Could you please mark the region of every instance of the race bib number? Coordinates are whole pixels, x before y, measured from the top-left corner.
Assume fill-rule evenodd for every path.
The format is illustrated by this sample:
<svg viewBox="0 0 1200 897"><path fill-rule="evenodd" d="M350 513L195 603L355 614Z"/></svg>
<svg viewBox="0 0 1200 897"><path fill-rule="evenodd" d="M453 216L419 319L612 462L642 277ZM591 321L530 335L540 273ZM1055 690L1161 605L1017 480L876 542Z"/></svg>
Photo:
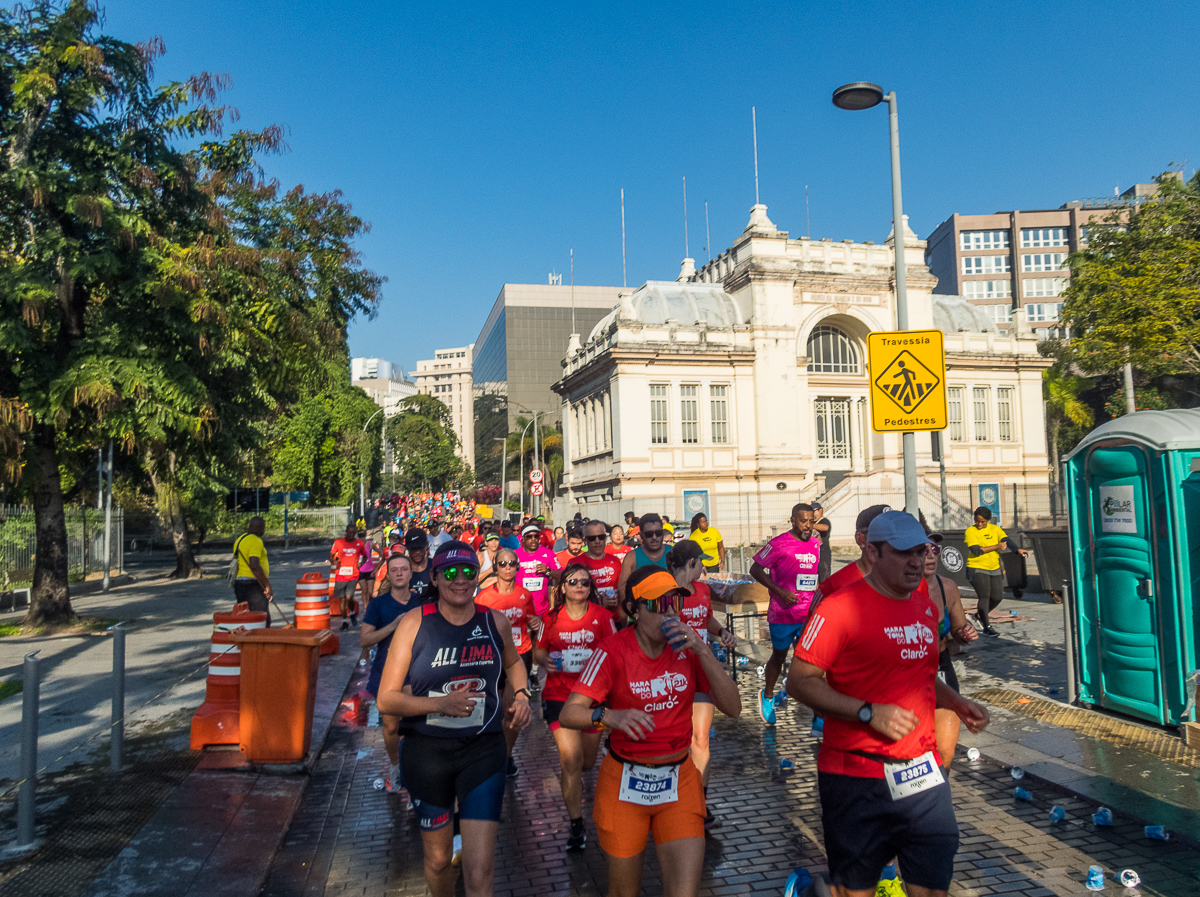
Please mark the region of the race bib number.
<svg viewBox="0 0 1200 897"><path fill-rule="evenodd" d="M563 671L570 673L580 673L593 653L593 650L589 648L567 648L562 651Z"/></svg>
<svg viewBox="0 0 1200 897"><path fill-rule="evenodd" d="M885 778L892 800L899 800L941 784L945 781L932 750L908 763L884 763Z"/></svg>
<svg viewBox="0 0 1200 897"><path fill-rule="evenodd" d="M623 766L619 800L645 806L656 806L678 801L679 765L653 768L627 762Z"/></svg>
<svg viewBox="0 0 1200 897"><path fill-rule="evenodd" d="M796 583L795 588L797 592L812 592L816 590L818 582L817 574L798 574L796 577Z"/></svg>
<svg viewBox="0 0 1200 897"><path fill-rule="evenodd" d="M522 579L522 586L532 593L537 593L543 590L546 578L542 576L527 576Z"/></svg>
<svg viewBox="0 0 1200 897"><path fill-rule="evenodd" d="M352 576L355 572L355 568L351 566L343 566L339 568L338 575L343 576Z"/></svg>
<svg viewBox="0 0 1200 897"><path fill-rule="evenodd" d="M486 699L482 698L473 699L473 710L467 717L452 717L437 713L430 713L426 715L426 721L428 725L454 729L477 727L482 726ZM440 692L430 692L429 697L440 697L447 693L442 691Z"/></svg>

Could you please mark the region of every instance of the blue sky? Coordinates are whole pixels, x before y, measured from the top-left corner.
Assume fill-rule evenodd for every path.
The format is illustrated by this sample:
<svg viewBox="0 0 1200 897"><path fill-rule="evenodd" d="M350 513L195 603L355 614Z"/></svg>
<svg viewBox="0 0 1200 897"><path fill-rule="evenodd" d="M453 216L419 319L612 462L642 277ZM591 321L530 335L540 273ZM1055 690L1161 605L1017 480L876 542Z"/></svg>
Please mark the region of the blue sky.
<svg viewBox="0 0 1200 897"><path fill-rule="evenodd" d="M168 48L155 74L163 82L204 70L232 76L227 102L239 108L243 127L284 124L291 152L267 160L269 174L312 191L340 190L374 229L360 244L367 266L388 278L377 317L350 325L351 353L387 358L409 369L436 349L473 342L503 282L544 282L552 269L566 275L573 247L576 284L622 284L619 190L625 188L628 284L675 277L684 254L682 178L686 176L691 255L706 260L704 202L708 202L712 246L720 252L744 229L754 194L750 107L757 107L761 198L777 227L805 235L805 185L809 190L812 237L883 241L891 225L886 111L842 112L829 103L833 88L850 80L873 80L898 93L905 211L922 238L950 214L1053 207L1082 196L1109 195L1177 163L1189 177L1200 162L1200 30L1194 8L1182 2L809 3L426 4L293 0L129 0L105 6L107 33L135 42L159 34Z"/></svg>

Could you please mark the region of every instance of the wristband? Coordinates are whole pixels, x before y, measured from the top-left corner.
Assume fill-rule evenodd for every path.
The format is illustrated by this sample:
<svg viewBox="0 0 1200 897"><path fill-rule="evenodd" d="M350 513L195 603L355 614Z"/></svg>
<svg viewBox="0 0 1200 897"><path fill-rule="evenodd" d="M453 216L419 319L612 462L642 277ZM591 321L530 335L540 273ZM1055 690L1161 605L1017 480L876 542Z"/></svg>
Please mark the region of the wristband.
<svg viewBox="0 0 1200 897"><path fill-rule="evenodd" d="M523 694L529 701L532 697L532 693L530 689L526 686L520 688L515 690L514 697L518 696Z"/></svg>

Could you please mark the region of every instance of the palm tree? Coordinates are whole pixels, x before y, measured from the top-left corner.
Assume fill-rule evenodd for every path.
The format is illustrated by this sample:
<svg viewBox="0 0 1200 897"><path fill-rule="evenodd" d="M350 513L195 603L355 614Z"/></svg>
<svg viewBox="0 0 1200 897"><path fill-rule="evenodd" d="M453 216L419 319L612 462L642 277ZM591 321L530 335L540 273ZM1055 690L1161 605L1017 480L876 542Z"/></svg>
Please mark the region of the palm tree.
<svg viewBox="0 0 1200 897"><path fill-rule="evenodd" d="M547 497L553 498L558 495L564 464L562 455L563 451L563 434L553 426L539 425L538 443L537 447L547 491ZM509 433L505 447L509 468L515 468L524 456L525 469L531 469L534 465L534 433L526 432L522 441L522 434L529 422L529 418L517 416L514 421L516 428L515 432Z"/></svg>
<svg viewBox="0 0 1200 897"><path fill-rule="evenodd" d="M1072 374L1057 364L1043 372L1043 390L1046 408L1047 431L1054 483L1060 483L1060 471L1058 438L1062 426L1067 420L1081 428L1091 427L1094 423L1094 415L1090 407L1078 397L1088 383L1088 379Z"/></svg>

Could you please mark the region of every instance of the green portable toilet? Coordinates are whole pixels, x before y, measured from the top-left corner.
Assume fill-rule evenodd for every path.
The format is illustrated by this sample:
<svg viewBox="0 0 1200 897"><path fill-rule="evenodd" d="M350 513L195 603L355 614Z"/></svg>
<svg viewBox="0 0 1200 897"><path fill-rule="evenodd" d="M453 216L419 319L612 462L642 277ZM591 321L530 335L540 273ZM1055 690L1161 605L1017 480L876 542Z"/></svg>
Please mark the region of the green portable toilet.
<svg viewBox="0 0 1200 897"><path fill-rule="evenodd" d="M1121 417L1092 430L1065 459L1071 559L1072 607L1080 701L1163 725L1180 723L1186 702L1185 679L1196 666L1197 619L1193 609L1193 582L1200 573L1200 410L1144 411Z"/></svg>

